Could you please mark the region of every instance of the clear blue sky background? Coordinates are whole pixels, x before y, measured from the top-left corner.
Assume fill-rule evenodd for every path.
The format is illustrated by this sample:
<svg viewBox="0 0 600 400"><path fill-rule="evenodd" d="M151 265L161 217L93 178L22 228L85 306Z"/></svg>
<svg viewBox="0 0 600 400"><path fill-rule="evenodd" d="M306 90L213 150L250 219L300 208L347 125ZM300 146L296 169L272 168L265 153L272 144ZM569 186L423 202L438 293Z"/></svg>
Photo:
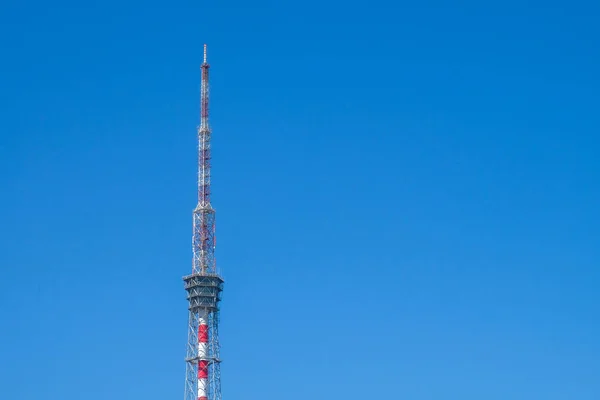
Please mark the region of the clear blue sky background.
<svg viewBox="0 0 600 400"><path fill-rule="evenodd" d="M191 211L195 204L195 133L202 43L208 42L212 71L212 124L214 132L214 201L217 211L217 259L227 281L221 317L224 399L294 400L355 398L429 400L598 400L600 396L600 226L599 5L591 1L313 1L133 1L10 1L0 7L0 119L0 398L10 400L182 399L187 315L181 277L191 269Z"/></svg>

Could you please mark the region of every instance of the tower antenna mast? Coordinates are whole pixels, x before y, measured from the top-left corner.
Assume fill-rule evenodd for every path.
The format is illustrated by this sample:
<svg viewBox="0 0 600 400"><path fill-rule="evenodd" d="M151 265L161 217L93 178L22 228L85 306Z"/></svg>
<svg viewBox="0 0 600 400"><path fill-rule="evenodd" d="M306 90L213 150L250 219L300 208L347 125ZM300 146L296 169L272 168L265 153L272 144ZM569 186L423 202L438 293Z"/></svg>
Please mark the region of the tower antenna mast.
<svg viewBox="0 0 600 400"><path fill-rule="evenodd" d="M211 169L211 130L209 124L209 65L207 61L207 46L205 44L201 74L200 124L197 131L198 139L198 203L193 212L193 229L192 246L193 253L192 274L183 278L189 304L188 340L186 354L186 376L184 400L221 400L219 344L218 334L219 316L219 304L224 281L217 271L215 260L215 211L212 206L210 197Z"/></svg>

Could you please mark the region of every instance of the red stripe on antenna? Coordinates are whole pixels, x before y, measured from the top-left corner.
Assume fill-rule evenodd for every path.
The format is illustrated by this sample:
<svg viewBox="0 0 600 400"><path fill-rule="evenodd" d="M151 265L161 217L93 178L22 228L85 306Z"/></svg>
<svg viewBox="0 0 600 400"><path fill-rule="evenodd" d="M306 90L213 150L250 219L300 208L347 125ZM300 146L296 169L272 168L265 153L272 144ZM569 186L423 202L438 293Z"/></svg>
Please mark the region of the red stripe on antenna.
<svg viewBox="0 0 600 400"><path fill-rule="evenodd" d="M208 343L208 325L201 324L199 327L198 335L198 339L199 343Z"/></svg>
<svg viewBox="0 0 600 400"><path fill-rule="evenodd" d="M208 378L208 361L204 360L200 360L198 366L198 378L200 379L204 379Z"/></svg>

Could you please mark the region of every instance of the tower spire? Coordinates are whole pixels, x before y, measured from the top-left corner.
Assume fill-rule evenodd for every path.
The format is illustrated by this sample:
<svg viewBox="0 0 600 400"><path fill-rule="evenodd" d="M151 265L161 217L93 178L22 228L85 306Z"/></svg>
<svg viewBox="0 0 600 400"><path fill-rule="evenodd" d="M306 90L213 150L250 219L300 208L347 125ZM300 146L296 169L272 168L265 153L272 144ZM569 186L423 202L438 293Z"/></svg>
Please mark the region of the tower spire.
<svg viewBox="0 0 600 400"><path fill-rule="evenodd" d="M210 66L207 62L206 49L206 45L204 45L204 61L201 66L201 113L200 126L198 130L198 137L199 143L198 147L199 151L198 164L199 162L198 177L198 207L210 207L210 145L211 133L209 125L209 70Z"/></svg>

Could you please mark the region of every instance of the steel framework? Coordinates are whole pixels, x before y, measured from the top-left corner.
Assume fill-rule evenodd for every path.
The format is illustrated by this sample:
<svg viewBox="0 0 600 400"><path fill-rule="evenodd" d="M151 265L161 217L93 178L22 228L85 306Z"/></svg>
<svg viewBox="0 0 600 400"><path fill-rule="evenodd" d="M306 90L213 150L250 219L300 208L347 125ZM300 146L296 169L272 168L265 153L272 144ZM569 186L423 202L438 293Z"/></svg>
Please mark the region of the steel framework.
<svg viewBox="0 0 600 400"><path fill-rule="evenodd" d="M215 213L210 200L210 148L211 132L208 121L209 107L209 66L207 62L206 45L204 45L204 60L201 66L201 121L197 131L198 137L198 203L193 212L193 236L192 241L193 253L192 274L183 278L189 306L188 341L186 351L186 375L184 400L221 400L219 342L218 334L219 314L219 304L223 287L223 280L216 270L215 255Z"/></svg>

